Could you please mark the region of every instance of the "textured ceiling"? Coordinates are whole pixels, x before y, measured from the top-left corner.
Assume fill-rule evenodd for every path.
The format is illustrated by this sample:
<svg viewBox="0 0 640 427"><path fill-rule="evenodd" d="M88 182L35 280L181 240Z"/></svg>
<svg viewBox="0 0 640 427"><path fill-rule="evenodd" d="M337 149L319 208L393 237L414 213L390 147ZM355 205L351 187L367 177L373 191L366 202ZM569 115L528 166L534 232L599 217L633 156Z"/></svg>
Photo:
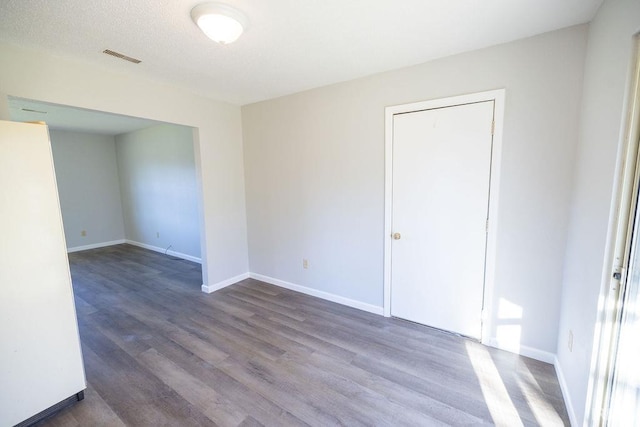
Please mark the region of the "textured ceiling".
<svg viewBox="0 0 640 427"><path fill-rule="evenodd" d="M440 57L506 42L589 21L603 0L225 0L243 12L250 20L245 34L233 44L222 46L207 39L191 21L190 9L200 2L190 0L1 0L0 5L0 40L39 49L173 84L205 96L241 105L423 62ZM103 49L111 49L142 60L141 64L136 65L102 54Z"/></svg>

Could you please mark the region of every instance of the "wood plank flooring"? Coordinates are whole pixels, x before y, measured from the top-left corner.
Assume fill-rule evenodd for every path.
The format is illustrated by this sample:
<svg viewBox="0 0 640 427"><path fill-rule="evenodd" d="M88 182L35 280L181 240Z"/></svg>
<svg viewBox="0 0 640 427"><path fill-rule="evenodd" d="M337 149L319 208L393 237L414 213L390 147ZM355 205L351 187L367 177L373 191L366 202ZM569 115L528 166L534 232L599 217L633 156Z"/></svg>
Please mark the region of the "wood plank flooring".
<svg viewBox="0 0 640 427"><path fill-rule="evenodd" d="M128 245L117 246L69 254L88 386L85 399L39 424L43 426L192 426L301 426L366 425L395 426L477 425L570 425L553 366L487 347L473 341L400 320L381 317L249 279L209 295L200 292L201 274L199 265Z"/></svg>

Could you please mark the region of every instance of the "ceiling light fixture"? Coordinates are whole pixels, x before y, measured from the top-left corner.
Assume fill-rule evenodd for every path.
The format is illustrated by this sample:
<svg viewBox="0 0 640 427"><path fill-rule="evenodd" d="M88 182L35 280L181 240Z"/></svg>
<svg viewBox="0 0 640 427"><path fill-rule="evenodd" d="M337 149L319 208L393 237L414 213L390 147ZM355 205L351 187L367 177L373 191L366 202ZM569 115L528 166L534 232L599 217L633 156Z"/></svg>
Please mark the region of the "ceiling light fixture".
<svg viewBox="0 0 640 427"><path fill-rule="evenodd" d="M191 16L193 20L204 33L211 39L221 44L233 43L242 33L246 24L246 18L241 12L228 5L220 3L203 3L193 8L191 12Z"/></svg>

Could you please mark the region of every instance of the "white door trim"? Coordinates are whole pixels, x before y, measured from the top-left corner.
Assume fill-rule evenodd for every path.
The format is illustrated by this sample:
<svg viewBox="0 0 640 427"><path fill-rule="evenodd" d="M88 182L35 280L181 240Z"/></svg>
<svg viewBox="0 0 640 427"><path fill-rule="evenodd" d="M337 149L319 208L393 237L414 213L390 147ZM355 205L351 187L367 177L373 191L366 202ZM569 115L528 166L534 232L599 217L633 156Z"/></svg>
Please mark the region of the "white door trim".
<svg viewBox="0 0 640 427"><path fill-rule="evenodd" d="M391 265L392 223L393 145L393 116L397 114L488 101L494 101L494 130L491 160L491 175L489 201L489 223L487 239L485 277L482 335L482 342L488 344L492 324L492 317L486 315L490 312L493 294L497 229L499 189L501 162L505 93L505 89L499 89L490 91L413 103L386 107L385 112L385 204L384 237L384 292L383 309L385 317L391 317Z"/></svg>
<svg viewBox="0 0 640 427"><path fill-rule="evenodd" d="M634 40L635 45L632 60L632 71L629 76L622 122L623 129L617 155L616 174L608 228L608 240L605 249L605 261L602 272L599 307L591 356L591 373L588 385L585 424L608 425L611 405L618 339L622 325L622 313L624 301L624 290L627 280L635 213L640 203L637 198L640 173L640 35L635 35ZM612 277L615 272L621 273L621 281ZM566 396L565 401L571 401Z"/></svg>

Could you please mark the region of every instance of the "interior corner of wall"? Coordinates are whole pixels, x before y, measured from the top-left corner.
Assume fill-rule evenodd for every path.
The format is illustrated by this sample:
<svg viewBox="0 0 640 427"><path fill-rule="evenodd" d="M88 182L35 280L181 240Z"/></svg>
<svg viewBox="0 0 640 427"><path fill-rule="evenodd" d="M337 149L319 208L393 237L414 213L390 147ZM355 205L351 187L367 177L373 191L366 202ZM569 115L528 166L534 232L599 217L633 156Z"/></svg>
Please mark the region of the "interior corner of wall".
<svg viewBox="0 0 640 427"><path fill-rule="evenodd" d="M8 99L8 95L2 92L0 92L0 120L4 120L8 121L11 119L10 115Z"/></svg>

